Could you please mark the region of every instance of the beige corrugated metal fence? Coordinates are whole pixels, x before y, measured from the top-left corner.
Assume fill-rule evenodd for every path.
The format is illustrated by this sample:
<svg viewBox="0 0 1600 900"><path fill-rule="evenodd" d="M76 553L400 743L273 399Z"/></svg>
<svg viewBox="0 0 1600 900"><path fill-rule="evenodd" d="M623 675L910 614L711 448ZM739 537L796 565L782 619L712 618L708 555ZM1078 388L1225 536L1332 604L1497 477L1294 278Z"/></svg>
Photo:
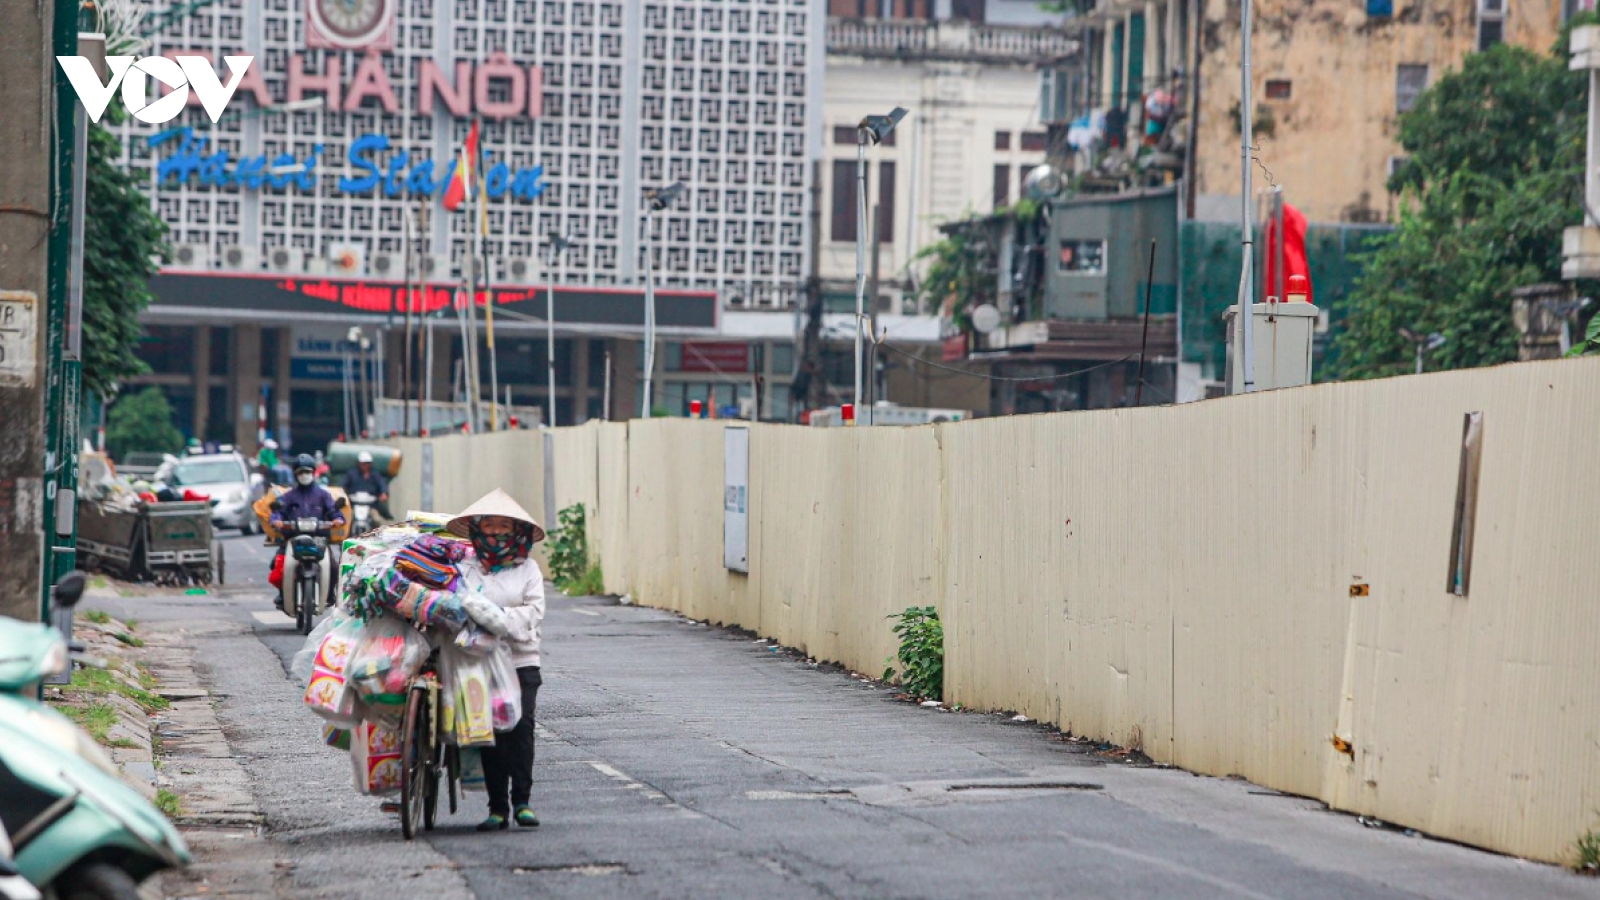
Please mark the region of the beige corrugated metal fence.
<svg viewBox="0 0 1600 900"><path fill-rule="evenodd" d="M895 647L885 616L911 605L938 605L946 628L946 698L973 708L1015 709L1084 735L1138 745L1153 758L1214 775L1234 775L1452 839L1544 860L1567 861L1577 834L1600 823L1600 577L1593 562L1600 531L1600 360L1572 360L1274 392L1176 407L992 419L917 428L810 429L757 424L750 436L750 575L722 568L723 423L668 419L557 430L557 498L594 504L591 540L605 567L607 588L698 618L742 626L874 675ZM473 497L542 456L538 435L520 434L436 441L436 506ZM1447 590L1465 417L1482 412L1481 457L1468 595ZM398 506L414 505L416 441L406 441L407 467L394 486ZM542 509L542 478L531 479L531 509Z"/></svg>

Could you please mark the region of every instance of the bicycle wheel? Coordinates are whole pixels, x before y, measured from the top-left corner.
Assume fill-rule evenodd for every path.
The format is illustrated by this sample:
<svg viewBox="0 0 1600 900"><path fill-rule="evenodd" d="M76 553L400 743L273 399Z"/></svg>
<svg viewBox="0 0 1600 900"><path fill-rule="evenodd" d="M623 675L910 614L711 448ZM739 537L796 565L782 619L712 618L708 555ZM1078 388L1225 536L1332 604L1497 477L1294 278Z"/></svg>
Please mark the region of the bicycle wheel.
<svg viewBox="0 0 1600 900"><path fill-rule="evenodd" d="M409 841L416 836L423 817L427 763L430 753L432 734L425 687L415 686L409 693L403 723L401 757L401 820L403 837Z"/></svg>

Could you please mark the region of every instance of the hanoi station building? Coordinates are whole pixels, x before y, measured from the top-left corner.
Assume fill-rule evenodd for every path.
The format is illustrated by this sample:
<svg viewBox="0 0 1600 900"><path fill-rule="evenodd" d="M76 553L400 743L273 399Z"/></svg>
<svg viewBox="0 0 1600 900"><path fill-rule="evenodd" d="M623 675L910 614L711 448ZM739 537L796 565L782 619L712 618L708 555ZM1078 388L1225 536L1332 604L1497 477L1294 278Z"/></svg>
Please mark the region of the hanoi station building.
<svg viewBox="0 0 1600 900"><path fill-rule="evenodd" d="M646 226L651 228L660 348L653 405L677 413L695 399L786 419L794 350L794 302L810 266L806 230L812 159L818 156L826 9L808 0L527 0L444 3L389 0L261 0L200 6L157 0L145 15L162 26L143 55L208 57L226 83L225 56L253 57L227 108L214 122L192 91L186 112L162 126L129 119L117 126L125 157L168 229L172 255L154 281L142 355L152 370L123 388L161 385L185 434L254 448L259 422L292 448L313 450L344 430L347 382L381 378L389 398L403 395L407 324L431 316L435 347L431 373L414 360L413 392L429 377L435 401L460 395L464 333L457 312L470 259L480 277L477 345L482 347L483 303L494 302L497 378L514 405L547 408L546 307L553 286L557 423L637 415L641 404ZM481 149L482 209L445 205L449 184L475 128ZM644 192L678 182L686 187L669 207L650 214ZM347 341L354 326L377 345L365 365ZM552 254L555 236L572 246Z"/></svg>

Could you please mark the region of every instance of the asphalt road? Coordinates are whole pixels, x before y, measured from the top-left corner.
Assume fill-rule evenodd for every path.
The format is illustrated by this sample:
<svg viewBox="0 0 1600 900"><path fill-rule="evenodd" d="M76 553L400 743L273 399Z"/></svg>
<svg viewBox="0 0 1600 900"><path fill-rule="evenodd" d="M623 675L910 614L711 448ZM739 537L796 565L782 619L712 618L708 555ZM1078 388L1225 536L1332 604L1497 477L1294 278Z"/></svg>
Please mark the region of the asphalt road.
<svg viewBox="0 0 1600 900"><path fill-rule="evenodd" d="M599 598L553 598L548 616L534 799L543 827L480 835L470 829L484 812L482 795L468 795L462 810L424 840L403 844L396 819L351 790L348 759L319 745L320 721L302 708L285 666L302 643L289 620L274 611L264 579L271 553L259 539L229 538L229 586L206 595L167 594L95 602L148 628L181 626L193 633L233 751L247 760L272 833L295 863L280 881L282 896L341 898L790 898L1230 898L1287 900L1600 898L1600 881L1360 823L1317 804L1232 781L1107 762L1087 748L1001 716L942 712L898 702L890 690L811 664L744 636Z"/></svg>

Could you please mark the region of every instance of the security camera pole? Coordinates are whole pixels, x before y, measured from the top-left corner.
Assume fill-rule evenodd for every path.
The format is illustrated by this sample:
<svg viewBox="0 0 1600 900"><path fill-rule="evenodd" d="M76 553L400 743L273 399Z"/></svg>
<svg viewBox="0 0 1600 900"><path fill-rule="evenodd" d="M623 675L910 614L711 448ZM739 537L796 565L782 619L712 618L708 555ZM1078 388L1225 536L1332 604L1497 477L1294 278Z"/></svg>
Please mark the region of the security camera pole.
<svg viewBox="0 0 1600 900"><path fill-rule="evenodd" d="M863 355L863 322L865 317L867 217L865 150L869 142L875 146L884 140L908 112L903 108L896 107L888 115L868 115L858 124L857 197L856 310L854 352L854 386L853 403L857 410L861 408Z"/></svg>
<svg viewBox="0 0 1600 900"><path fill-rule="evenodd" d="M642 404L642 418L650 419L652 406L652 388L656 343L656 322L653 272L652 217L655 212L669 208L686 188L683 182L675 182L669 187L658 189L646 189L645 195L648 205L645 223L645 276L646 298L645 321L645 373Z"/></svg>
<svg viewBox="0 0 1600 900"><path fill-rule="evenodd" d="M556 392L554 310L553 300L554 294L555 268L560 254L574 245L563 236L557 235L551 238L549 244L550 248L546 274L547 282L547 338L548 394L547 400L548 422L551 427L556 426Z"/></svg>

